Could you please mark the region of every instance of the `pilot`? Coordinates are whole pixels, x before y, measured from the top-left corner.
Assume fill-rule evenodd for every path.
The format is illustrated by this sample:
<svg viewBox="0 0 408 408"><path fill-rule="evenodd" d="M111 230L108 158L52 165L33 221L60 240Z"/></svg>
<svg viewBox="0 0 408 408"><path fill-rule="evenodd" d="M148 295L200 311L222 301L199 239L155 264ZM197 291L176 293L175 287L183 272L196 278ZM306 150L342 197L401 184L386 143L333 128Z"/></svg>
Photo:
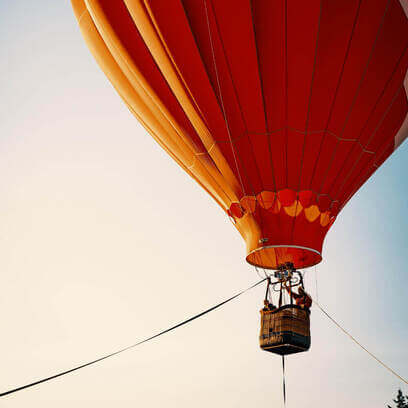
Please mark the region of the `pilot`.
<svg viewBox="0 0 408 408"><path fill-rule="evenodd" d="M302 286L299 286L298 291L298 293L294 293L291 289L291 288L286 285L285 286L285 287L289 294L295 299L296 305L301 307L303 309L309 310L312 304L312 299L309 294L307 294L304 290Z"/></svg>

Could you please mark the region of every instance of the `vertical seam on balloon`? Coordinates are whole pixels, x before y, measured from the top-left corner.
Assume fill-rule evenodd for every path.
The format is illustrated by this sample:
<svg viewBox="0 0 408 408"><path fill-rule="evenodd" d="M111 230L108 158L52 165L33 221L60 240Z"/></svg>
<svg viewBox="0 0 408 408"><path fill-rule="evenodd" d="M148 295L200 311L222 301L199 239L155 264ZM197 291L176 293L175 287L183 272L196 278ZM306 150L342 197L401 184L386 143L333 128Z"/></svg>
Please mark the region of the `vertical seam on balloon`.
<svg viewBox="0 0 408 408"><path fill-rule="evenodd" d="M321 21L323 6L323 0L320 1L320 6L316 39L315 49L312 74L310 86L308 106L307 110L305 127L305 131L303 143L301 159L297 190L299 193L300 189L302 172L303 169L304 155L307 135L310 116L311 104L312 100L313 88L315 76L317 61L317 56L319 44L319 37L320 33ZM291 235L290 241L293 243L293 237L295 228L295 224L297 219L297 209L299 201L297 198L295 209L295 216L292 222Z"/></svg>
<svg viewBox="0 0 408 408"><path fill-rule="evenodd" d="M298 180L298 191L300 190L301 178L303 167L306 139L308 134L308 130L310 117L311 105L313 92L313 88L316 70L317 61L317 57L319 42L320 29L321 25L321 20L323 5L323 0L321 0L320 4L320 8L316 38L315 52L313 66L312 76L310 85L309 98L306 118L304 138L302 150L301 163L299 175Z"/></svg>
<svg viewBox="0 0 408 408"><path fill-rule="evenodd" d="M336 86L335 92L326 123L325 128L323 132L323 136L319 148L318 155L317 155L313 170L309 185L309 189L311 189L317 167L319 161L322 148L327 134L333 134L328 129L329 124L332 116L335 104L342 80L346 63L351 47L352 41L357 23L360 11L361 5L361 0L360 0L358 5L351 32L342 66L338 80ZM337 139L339 137L335 136Z"/></svg>
<svg viewBox="0 0 408 408"><path fill-rule="evenodd" d="M394 103L397 99L400 93L404 86L400 86L392 99L392 100L383 115L372 134L371 135L367 143L367 144L371 142L372 139L375 135L390 111ZM347 175L343 180L343 182L339 189L337 197L341 195L340 194L343 190L345 183L347 180L351 175L361 158L363 156L364 152L362 152L359 157L354 163L354 164L350 170ZM358 176L357 174L352 183L353 184Z"/></svg>
<svg viewBox="0 0 408 408"><path fill-rule="evenodd" d="M251 148L251 152L252 156L256 169L257 174L261 187L262 191L264 190L263 181L261 176L251 140L248 133L248 130L242 108L238 95L234 80L232 74L227 54L226 53L224 43L220 31L217 16L215 12L212 0L209 0L210 2L215 22L218 35L222 48L223 53L226 63L229 75L234 91L235 98L239 108L240 113L244 126L248 140L248 142ZM256 196L256 192L251 182L249 176L247 176L254 197ZM243 169L245 169L244 161L240 159ZM238 148L237 153L238 155ZM220 91L221 94L221 88Z"/></svg>
<svg viewBox="0 0 408 408"><path fill-rule="evenodd" d="M235 164L238 174L240 181L243 194L246 195L245 191L238 165L232 140L229 126L224 106L220 85L217 67L216 69L215 56L212 40L209 20L206 0L203 0L205 9L207 24L208 31L210 42L213 60L216 76L218 86L220 94L220 100L223 114L226 125L228 135L230 139L230 143L232 151L234 158Z"/></svg>
<svg viewBox="0 0 408 408"><path fill-rule="evenodd" d="M286 179L286 187L288 187L288 67L287 34L287 25L288 21L287 16L287 0L285 0L285 12L284 16L285 28L285 33L284 42L285 44L284 48L285 52L285 137L286 141L285 148L285 157Z"/></svg>
<svg viewBox="0 0 408 408"><path fill-rule="evenodd" d="M374 54L376 48L377 42L380 36L390 4L390 0L388 0L386 7L382 16L380 24L377 30L375 39L373 44L363 72L356 90L354 94L352 102L340 133L340 138L343 133L345 129L352 112L360 90L366 74L368 70L369 65ZM322 180L318 189L320 191L324 184L334 161L334 158L337 152L339 142L337 139L336 144L331 157L327 166L325 174Z"/></svg>
<svg viewBox="0 0 408 408"><path fill-rule="evenodd" d="M267 116L263 84L263 79L261 71L261 64L260 60L258 47L256 33L255 24L253 12L253 1L249 0L254 41L254 44L257 61L258 73L259 78L262 101L263 110L264 114L265 126L268 142L268 147L270 164L272 172L272 178L275 192L277 191L276 182L274 171L273 155L272 154L271 140L269 132L269 126ZM263 224L262 209L259 215L261 222L261 226L262 234L264 234L263 228ZM277 220L278 228L281 229L280 216L276 216ZM264 205L265 206L264 200L262 194L261 194L260 198ZM263 192L265 188L263 185Z"/></svg>
<svg viewBox="0 0 408 408"><path fill-rule="evenodd" d="M362 146L360 140L362 135L368 124L370 119L381 99L384 95L395 74L397 71L400 63L406 52L408 48L408 44L398 59L396 64L390 76L387 80L386 83L369 114L367 119L356 141L358 143L362 150L359 157L351 170L352 171L364 153L374 153L367 150L366 148L369 144L376 133L378 129L384 118L380 118L380 124L376 127L374 131L368 140L365 147ZM351 155L354 150L355 145L350 151L343 163L343 164L328 190L329 194L330 193L335 183L339 177L342 171ZM342 189L346 179L345 179L340 187L340 191ZM390 107L393 103L395 98L393 98ZM397 90L397 94L399 93L401 89Z"/></svg>
<svg viewBox="0 0 408 408"><path fill-rule="evenodd" d="M275 191L276 191L276 183L273 164L271 144L269 130L269 126L267 116L265 98L264 94L263 81L263 77L261 71L261 65L259 56L259 52L257 42L257 38L256 34L255 23L253 15L253 2L254 1L250 0L250 4L252 24L253 29L254 41L255 50L257 59L258 73L260 85L261 94L265 124L266 131L268 139L268 147L271 165L272 175L273 182Z"/></svg>
<svg viewBox="0 0 408 408"><path fill-rule="evenodd" d="M239 108L239 111L241 118L243 124L245 129L245 132L248 133L248 128L246 122L241 105L233 78L228 58L225 49L224 43L221 35L217 17L212 1L213 0L209 0L209 1L211 5L212 13L213 14L218 37L221 44L222 50L226 63L226 64L231 81L234 92L235 99ZM220 92L221 94L221 89Z"/></svg>

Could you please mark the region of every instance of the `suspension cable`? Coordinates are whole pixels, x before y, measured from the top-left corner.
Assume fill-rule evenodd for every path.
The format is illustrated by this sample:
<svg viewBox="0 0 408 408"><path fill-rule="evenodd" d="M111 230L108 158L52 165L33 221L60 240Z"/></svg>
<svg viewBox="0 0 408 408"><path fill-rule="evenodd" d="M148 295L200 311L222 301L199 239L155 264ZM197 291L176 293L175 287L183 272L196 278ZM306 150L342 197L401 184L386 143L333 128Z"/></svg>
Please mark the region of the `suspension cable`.
<svg viewBox="0 0 408 408"><path fill-rule="evenodd" d="M285 355L282 355L282 372L283 384L282 382L283 388L283 395L284 407L286 407L286 389L285 372Z"/></svg>
<svg viewBox="0 0 408 408"><path fill-rule="evenodd" d="M335 320L328 313L318 302L319 301L314 301L314 302L324 315L329 319L344 333L356 344L362 349L366 352L374 359L386 369L400 380L406 384L408 385L408 381L387 365L372 353L365 347L354 337L347 331Z"/></svg>
<svg viewBox="0 0 408 408"><path fill-rule="evenodd" d="M65 371L53 375L13 389L0 393L0 398L14 393L40 384L65 375L83 368L97 363L126 351L149 341L195 320L235 299L245 293L259 285L267 279L265 278L246 289L243 290L231 297L204 311L177 324L158 333L138 342L94 360L80 365Z"/></svg>

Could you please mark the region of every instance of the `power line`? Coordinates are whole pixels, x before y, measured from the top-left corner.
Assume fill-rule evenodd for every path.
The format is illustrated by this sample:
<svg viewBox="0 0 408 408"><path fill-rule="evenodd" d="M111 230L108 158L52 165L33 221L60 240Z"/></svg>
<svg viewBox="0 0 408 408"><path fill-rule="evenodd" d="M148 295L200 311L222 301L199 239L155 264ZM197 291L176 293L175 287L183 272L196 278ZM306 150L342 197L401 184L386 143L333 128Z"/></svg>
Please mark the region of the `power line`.
<svg viewBox="0 0 408 408"><path fill-rule="evenodd" d="M268 278L264 278L248 288L239 292L233 296L202 312L179 323L158 333L138 342L94 360L80 365L62 372L53 375L13 389L0 393L0 398L40 384L65 375L97 363L126 351L147 342L195 320L235 299L245 293L264 282Z"/></svg>

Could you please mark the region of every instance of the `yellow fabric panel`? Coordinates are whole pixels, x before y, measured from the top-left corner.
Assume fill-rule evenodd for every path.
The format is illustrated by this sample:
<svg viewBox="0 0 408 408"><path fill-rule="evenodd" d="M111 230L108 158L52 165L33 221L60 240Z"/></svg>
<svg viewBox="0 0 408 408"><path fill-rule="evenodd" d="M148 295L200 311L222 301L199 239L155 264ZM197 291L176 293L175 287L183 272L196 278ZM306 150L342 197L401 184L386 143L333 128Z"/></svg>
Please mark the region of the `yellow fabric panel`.
<svg viewBox="0 0 408 408"><path fill-rule="evenodd" d="M284 207L285 212L290 216L295 217L299 215L303 209L303 208L299 200L295 200L291 206Z"/></svg>
<svg viewBox="0 0 408 408"><path fill-rule="evenodd" d="M320 212L318 207L317 205L313 205L305 209L305 214L308 221L313 222L320 216Z"/></svg>
<svg viewBox="0 0 408 408"><path fill-rule="evenodd" d="M87 7L97 28L110 52L131 84L138 93L144 94L148 100L148 107L154 114L166 119L168 125L174 128L178 134L178 138L187 145L185 148L190 148L195 153L204 153L192 143L190 139L186 137L176 121L165 106L154 92L146 79L137 68L134 62L129 56L117 37L99 4L98 0L86 0ZM217 168L209 168L212 175L212 180L207 183L201 181L209 189L211 189L211 184L215 181L226 194L229 198L226 201L223 207L228 208L231 201L235 200L240 190L234 175L225 159L214 142L208 130L200 119L195 113L194 109L189 103L188 98L184 98L180 90L180 98L179 102L207 148ZM179 90L180 86L178 79L170 77L171 72L164 71L160 65L161 60L156 60L156 56L153 52L152 54L156 62L161 69L163 74L176 96L175 89ZM154 44L157 48L162 48L157 40ZM140 31L139 20L134 22ZM187 167L191 165L192 161L185 163ZM172 86L171 79L174 79L174 90ZM234 186L234 180L236 188L230 188ZM229 174L229 180L227 180Z"/></svg>
<svg viewBox="0 0 408 408"><path fill-rule="evenodd" d="M320 222L321 226L326 227L330 222L330 213L328 210L320 215Z"/></svg>
<svg viewBox="0 0 408 408"><path fill-rule="evenodd" d="M106 45L95 26L93 21L83 0L72 0L73 7L79 23L81 31L89 48L100 66L131 111L154 138L177 162L191 176L226 210L230 205L232 201L221 186L225 181L213 162L209 160L207 152L198 152L199 157L191 145L186 143L186 139L182 135L182 131L168 113L166 109L160 110L157 106L158 98L151 97L133 76L133 84L129 81Z"/></svg>
<svg viewBox="0 0 408 408"><path fill-rule="evenodd" d="M257 195L257 199L262 208L266 209L270 209L274 204L277 200L275 192L265 191L263 191Z"/></svg>

